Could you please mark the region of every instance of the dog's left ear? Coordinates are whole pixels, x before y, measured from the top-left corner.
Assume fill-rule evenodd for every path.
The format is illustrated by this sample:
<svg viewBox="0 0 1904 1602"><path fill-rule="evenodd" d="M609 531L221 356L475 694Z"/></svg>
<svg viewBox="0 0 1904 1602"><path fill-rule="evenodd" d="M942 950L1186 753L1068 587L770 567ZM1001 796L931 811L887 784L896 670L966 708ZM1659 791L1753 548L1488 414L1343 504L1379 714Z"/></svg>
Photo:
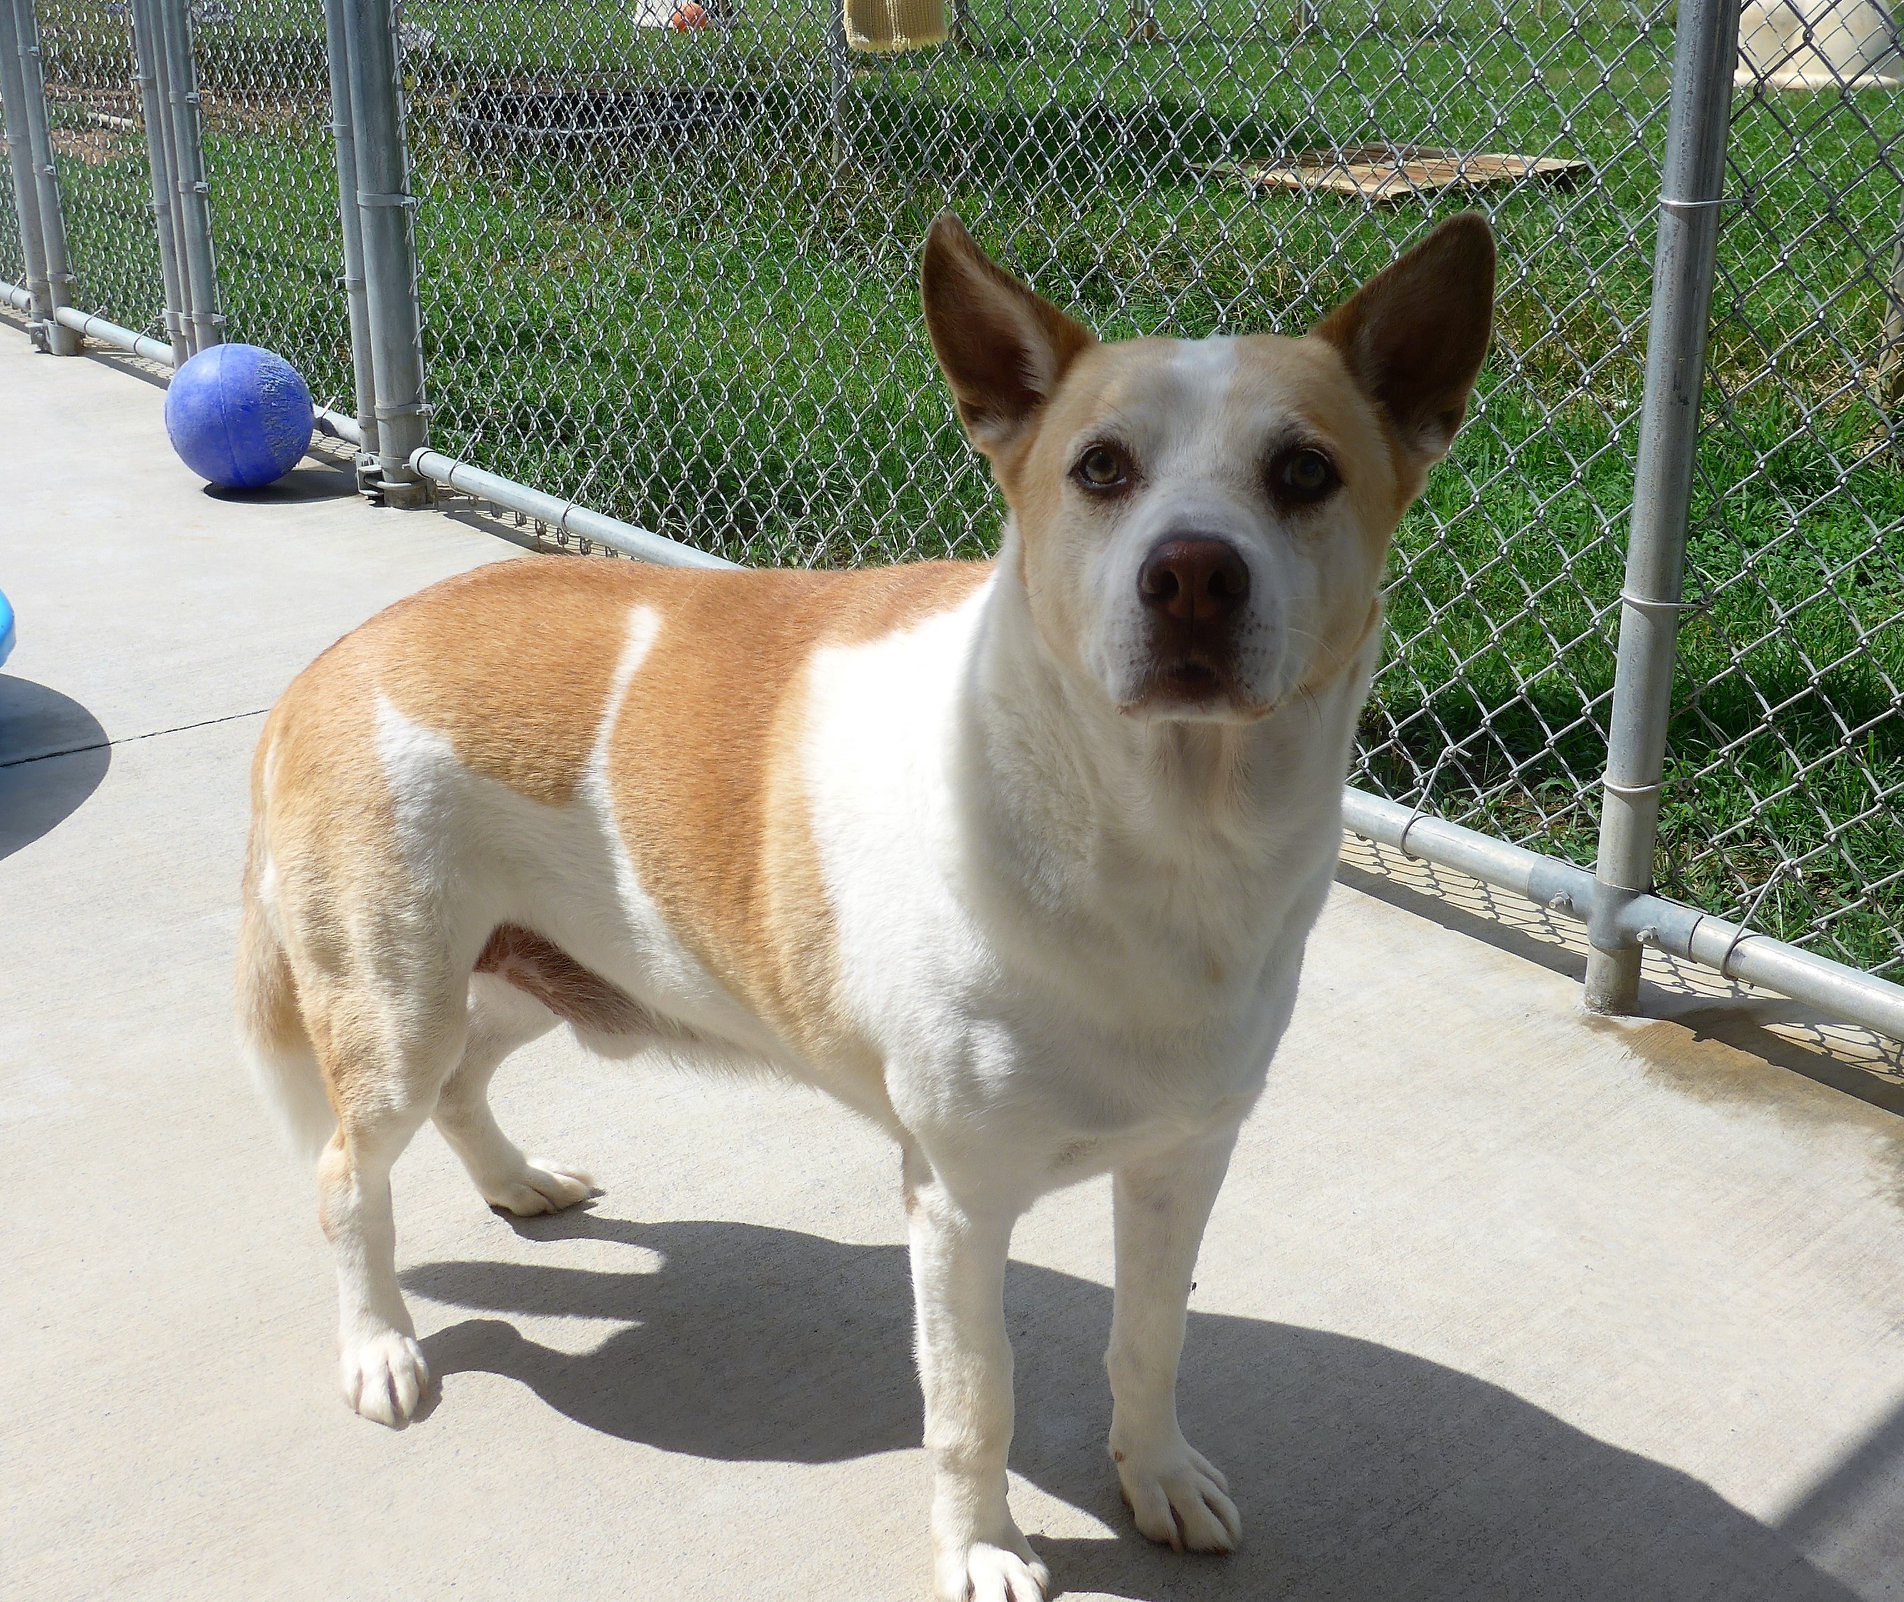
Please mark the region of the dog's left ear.
<svg viewBox="0 0 1904 1602"><path fill-rule="evenodd" d="M978 449L995 458L1017 440L1051 396L1075 357L1096 342L1092 334L988 260L955 215L943 213L930 229L923 255L921 279L925 321L969 438Z"/></svg>
<svg viewBox="0 0 1904 1602"><path fill-rule="evenodd" d="M1483 216L1470 212L1450 219L1320 322L1311 333L1337 346L1356 380L1378 403L1419 473L1446 451L1461 423L1490 338L1496 273L1496 252L1492 231Z"/></svg>

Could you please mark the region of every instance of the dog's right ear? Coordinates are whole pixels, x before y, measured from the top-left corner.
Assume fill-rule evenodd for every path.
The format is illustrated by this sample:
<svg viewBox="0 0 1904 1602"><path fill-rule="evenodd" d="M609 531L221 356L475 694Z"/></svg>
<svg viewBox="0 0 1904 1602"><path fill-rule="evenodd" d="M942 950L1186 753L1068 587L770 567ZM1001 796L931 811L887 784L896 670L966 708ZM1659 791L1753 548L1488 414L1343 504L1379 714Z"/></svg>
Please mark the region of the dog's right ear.
<svg viewBox="0 0 1904 1602"><path fill-rule="evenodd" d="M1311 333L1335 345L1366 392L1378 402L1417 475L1447 450L1463 418L1489 343L1496 278L1496 249L1490 225L1476 212L1451 217L1316 326Z"/></svg>
<svg viewBox="0 0 1904 1602"><path fill-rule="evenodd" d="M928 233L922 261L922 297L928 331L969 438L978 449L995 458L1012 445L1051 396L1074 358L1096 342L1092 334L998 267L984 255L955 215L942 213Z"/></svg>

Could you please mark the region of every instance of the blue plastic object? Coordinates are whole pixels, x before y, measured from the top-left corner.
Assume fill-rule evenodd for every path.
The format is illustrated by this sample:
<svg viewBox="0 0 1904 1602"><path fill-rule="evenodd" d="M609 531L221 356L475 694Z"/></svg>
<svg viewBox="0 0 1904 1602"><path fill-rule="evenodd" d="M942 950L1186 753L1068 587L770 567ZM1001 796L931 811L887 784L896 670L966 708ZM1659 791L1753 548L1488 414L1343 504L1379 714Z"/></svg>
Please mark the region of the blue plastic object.
<svg viewBox="0 0 1904 1602"><path fill-rule="evenodd" d="M0 591L0 666L5 663L16 643L15 617L12 607L4 593Z"/></svg>
<svg viewBox="0 0 1904 1602"><path fill-rule="evenodd" d="M298 371L276 353L248 344L220 344L201 351L177 370L167 392L164 410L166 428L173 447L188 467L213 484L234 489L256 489L277 480L292 468L308 450L313 430L313 405L308 387Z"/></svg>

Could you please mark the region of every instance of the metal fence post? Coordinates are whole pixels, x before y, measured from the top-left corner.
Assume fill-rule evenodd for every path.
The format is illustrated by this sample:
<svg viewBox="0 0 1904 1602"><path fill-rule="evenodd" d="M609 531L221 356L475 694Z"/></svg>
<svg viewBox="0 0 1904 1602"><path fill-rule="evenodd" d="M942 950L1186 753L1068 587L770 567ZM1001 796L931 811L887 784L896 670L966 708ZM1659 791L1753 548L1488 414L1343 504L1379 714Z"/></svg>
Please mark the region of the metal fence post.
<svg viewBox="0 0 1904 1602"><path fill-rule="evenodd" d="M37 187L31 164L17 26L10 0L0 0L0 110L3 110L14 197L34 337L43 345L45 328L53 322L43 250Z"/></svg>
<svg viewBox="0 0 1904 1602"><path fill-rule="evenodd" d="M190 264L185 253L184 197L180 188L170 52L166 42L165 0L136 0L149 35L156 116L147 126L148 145L162 156L164 175L163 200L173 243L173 265L177 280L178 333L173 346L180 362L194 352L193 288Z"/></svg>
<svg viewBox="0 0 1904 1602"><path fill-rule="evenodd" d="M188 0L150 0L159 18L159 47L164 55L169 82L175 191L180 199L178 211L181 277L193 353L222 342L224 326L212 248L209 203L210 186L205 173L198 91Z"/></svg>
<svg viewBox="0 0 1904 1602"><path fill-rule="evenodd" d="M844 171L848 161L845 108L851 93L851 55L842 0L832 0L831 14L826 24L825 42L829 82L829 121L832 161L835 177Z"/></svg>
<svg viewBox="0 0 1904 1602"><path fill-rule="evenodd" d="M1736 54L1739 0L1681 0L1661 188L1645 378L1609 737L1585 998L1589 1011L1622 1015L1637 1009L1642 935L1624 914L1635 897L1651 890L1682 600L1687 535Z"/></svg>
<svg viewBox="0 0 1904 1602"><path fill-rule="evenodd" d="M355 417L359 430L358 465L361 488L368 488L376 470L380 438L377 424L374 356L366 294L360 215L357 203L357 159L343 0L325 0L325 21L342 245L341 279L346 296L353 370Z"/></svg>
<svg viewBox="0 0 1904 1602"><path fill-rule="evenodd" d="M69 304L71 279L64 218L52 147L36 19L31 0L11 0L17 74L19 119L24 128L37 216L40 265L43 273L44 299L36 297L35 315L40 321L39 337L48 351L61 355L75 355L84 347L81 337L58 321L58 311Z"/></svg>
<svg viewBox="0 0 1904 1602"><path fill-rule="evenodd" d="M166 99L162 93L158 65L160 47L152 0L134 0L131 9L134 36L136 81L140 94L152 192L152 206L163 281L165 330L172 349L175 368L190 356L188 312L183 295L176 222L177 191Z"/></svg>
<svg viewBox="0 0 1904 1602"><path fill-rule="evenodd" d="M391 0L341 0L356 158L356 191L375 392L377 459L374 488L387 506L417 507L429 503L432 486L409 466L411 457L428 442L415 252L410 213L416 202L410 194L394 13Z"/></svg>
<svg viewBox="0 0 1904 1602"><path fill-rule="evenodd" d="M1904 402L1904 216L1900 216L1892 248L1878 364L1879 397L1893 431L1893 450L1897 445L1898 409Z"/></svg>

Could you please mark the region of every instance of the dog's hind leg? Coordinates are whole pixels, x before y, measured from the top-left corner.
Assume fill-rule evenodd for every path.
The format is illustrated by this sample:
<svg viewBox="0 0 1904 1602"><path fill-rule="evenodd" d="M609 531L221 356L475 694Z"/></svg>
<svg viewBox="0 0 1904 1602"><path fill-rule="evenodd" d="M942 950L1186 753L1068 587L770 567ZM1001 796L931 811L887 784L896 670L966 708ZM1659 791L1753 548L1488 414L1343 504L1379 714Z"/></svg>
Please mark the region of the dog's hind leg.
<svg viewBox="0 0 1904 1602"><path fill-rule="evenodd" d="M498 1126L488 1102L488 1084L505 1057L560 1023L559 1014L496 972L478 972L471 977L467 1033L462 1059L442 1089L433 1115L440 1131L461 1160L480 1193L491 1206L522 1216L558 1211L586 1198L594 1187L586 1175L545 1158L526 1158Z"/></svg>
<svg viewBox="0 0 1904 1602"><path fill-rule="evenodd" d="M347 1401L364 1417L398 1428L410 1419L428 1386L430 1376L397 1280L389 1172L396 1160L436 1104L439 1092L464 1050L465 1021L461 981L441 972L426 981L412 972L396 991L389 980L332 979L308 988L310 1031L339 1123L318 1162L320 1220L335 1255L339 1292L340 1379Z"/></svg>

